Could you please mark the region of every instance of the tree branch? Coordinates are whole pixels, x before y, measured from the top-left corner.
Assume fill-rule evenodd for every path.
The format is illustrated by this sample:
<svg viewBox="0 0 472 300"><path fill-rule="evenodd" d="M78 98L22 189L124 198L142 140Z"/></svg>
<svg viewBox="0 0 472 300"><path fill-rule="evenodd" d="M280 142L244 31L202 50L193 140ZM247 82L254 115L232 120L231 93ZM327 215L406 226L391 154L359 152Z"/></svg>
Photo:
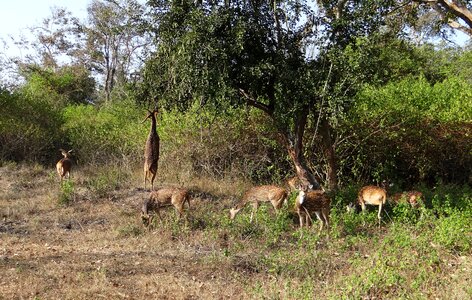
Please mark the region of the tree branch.
<svg viewBox="0 0 472 300"><path fill-rule="evenodd" d="M240 87L239 92L245 99L247 104L254 107L259 109L263 111L267 114L271 116L273 113L273 109L272 109L267 105L263 103L256 100L245 91L241 88Z"/></svg>

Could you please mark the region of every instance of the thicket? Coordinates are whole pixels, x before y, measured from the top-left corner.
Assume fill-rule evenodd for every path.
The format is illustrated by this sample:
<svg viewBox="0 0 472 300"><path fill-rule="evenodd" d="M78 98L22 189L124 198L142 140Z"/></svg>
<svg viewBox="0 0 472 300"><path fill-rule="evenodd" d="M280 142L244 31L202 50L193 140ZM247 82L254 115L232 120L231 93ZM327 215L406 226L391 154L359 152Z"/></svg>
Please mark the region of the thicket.
<svg viewBox="0 0 472 300"><path fill-rule="evenodd" d="M411 186L422 182L431 185L438 182L470 183L472 164L472 88L466 80L452 77L432 85L424 77L407 79L380 87L367 86L356 96L355 105L337 125L336 153L339 161L339 176L341 183L379 181L386 178L405 186ZM2 160L29 160L52 164L60 157L58 148L74 148L79 164L124 164L137 169L141 164L144 144L149 128L149 123L141 123L146 110L127 99L101 105L81 104L58 105L57 93L33 93L30 85L18 92L1 91L0 155ZM196 105L186 113L162 110L158 118L158 129L161 139L161 167L163 172L177 176L237 177L248 179L254 183L279 182L286 176L293 174L292 165L278 142L276 130L272 128L264 115L252 109L230 108L223 112L215 109L203 109ZM314 139L311 148L306 149L311 165L322 170L324 159L318 146L318 140ZM307 137L312 138L309 131Z"/></svg>
<svg viewBox="0 0 472 300"><path fill-rule="evenodd" d="M466 80L455 77L451 77L433 85L424 78L410 78L381 87L366 86L356 97L355 103L340 129L342 136L347 136L345 142L339 144L338 152L340 159L340 172L345 180L353 179L360 181L369 177L377 181L387 178L399 183L410 185L420 182L432 184L439 182L465 183L470 181L472 166L472 87Z"/></svg>

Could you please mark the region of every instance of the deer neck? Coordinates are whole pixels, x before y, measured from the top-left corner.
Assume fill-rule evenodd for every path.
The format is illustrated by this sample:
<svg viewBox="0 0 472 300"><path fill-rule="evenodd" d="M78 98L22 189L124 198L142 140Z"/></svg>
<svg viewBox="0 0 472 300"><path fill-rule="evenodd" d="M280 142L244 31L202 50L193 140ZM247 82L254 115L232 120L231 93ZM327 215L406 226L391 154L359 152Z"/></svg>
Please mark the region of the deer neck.
<svg viewBox="0 0 472 300"><path fill-rule="evenodd" d="M150 130L151 134L155 132L157 132L156 129L156 122L157 124L156 119L154 113L151 117L151 126Z"/></svg>

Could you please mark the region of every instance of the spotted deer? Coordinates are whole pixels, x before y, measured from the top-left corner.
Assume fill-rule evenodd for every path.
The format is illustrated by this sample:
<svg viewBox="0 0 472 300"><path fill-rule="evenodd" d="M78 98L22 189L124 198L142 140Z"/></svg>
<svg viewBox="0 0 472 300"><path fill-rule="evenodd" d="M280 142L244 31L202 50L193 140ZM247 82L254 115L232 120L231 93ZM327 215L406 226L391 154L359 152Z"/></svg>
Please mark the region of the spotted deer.
<svg viewBox="0 0 472 300"><path fill-rule="evenodd" d="M289 188L291 192L298 191L298 186L300 186L300 181L298 177L298 176L288 178L285 182L286 184Z"/></svg>
<svg viewBox="0 0 472 300"><path fill-rule="evenodd" d="M388 198L391 203L396 204L404 202L408 203L414 208L418 206L423 198L423 194L421 192L412 190L414 191L408 191L400 193L397 193Z"/></svg>
<svg viewBox="0 0 472 300"><path fill-rule="evenodd" d="M324 191L320 190L308 190L308 188L304 188L298 187L299 193L295 201L295 209L299 217L300 227L301 229L305 225L310 226L312 220L311 215L314 213L320 222L320 226L319 231L323 229L325 225L329 230L329 219L330 207L331 201Z"/></svg>
<svg viewBox="0 0 472 300"><path fill-rule="evenodd" d="M378 216L379 224L379 228L381 224L381 216L382 208L385 204L387 199L387 193L385 189L377 186L369 185L370 186L365 186L361 188L358 194L358 204L362 206L362 211L365 212L366 208L366 204L379 206Z"/></svg>
<svg viewBox="0 0 472 300"><path fill-rule="evenodd" d="M170 206L174 206L179 219L181 218L184 213L184 204L187 203L190 209L190 198L188 190L183 188L163 188L156 191L151 191L149 198L145 200L142 206L141 214L141 218L145 227L149 226L152 222L154 215L150 212L155 212L158 216L161 221L162 219L160 212L161 208Z"/></svg>
<svg viewBox="0 0 472 300"><path fill-rule="evenodd" d="M252 214L251 212L250 222L252 223L254 215L258 208L260 202L270 202L274 208L276 212L280 209L285 201L287 201L288 192L284 189L280 187L272 185L264 185L250 188L244 195L240 201L235 207L230 209L230 219L233 220L240 210L244 208L247 204L251 203L253 207Z"/></svg>
<svg viewBox="0 0 472 300"><path fill-rule="evenodd" d="M150 177L151 186L151 190L154 190L154 180L156 176L158 167L159 153L160 140L156 128L156 116L159 110L155 109L152 111L148 110L148 114L146 118L141 122L144 123L147 119L151 119L151 125L148 137L146 141L144 155L144 189L146 189L146 182Z"/></svg>
<svg viewBox="0 0 472 300"><path fill-rule="evenodd" d="M56 164L56 169L59 176L61 183L67 175L67 179L70 179L70 174L72 165L72 161L70 158L71 152L73 151L72 149L68 151L67 151L63 149L59 149L63 156L63 158L59 160Z"/></svg>

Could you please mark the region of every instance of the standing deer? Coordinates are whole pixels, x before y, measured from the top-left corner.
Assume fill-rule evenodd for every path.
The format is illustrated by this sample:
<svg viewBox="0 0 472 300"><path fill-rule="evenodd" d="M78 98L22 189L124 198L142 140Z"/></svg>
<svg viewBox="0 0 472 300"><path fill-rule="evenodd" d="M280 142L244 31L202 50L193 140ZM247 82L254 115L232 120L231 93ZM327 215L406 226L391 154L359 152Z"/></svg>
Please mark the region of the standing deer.
<svg viewBox="0 0 472 300"><path fill-rule="evenodd" d="M282 207L283 203L287 200L288 192L284 189L280 187L272 185L264 185L251 188L246 192L241 200L235 207L230 209L230 219L233 220L240 210L245 207L248 203L252 203L253 209L251 214L250 221L252 224L253 217L259 206L259 202L270 202L274 208L276 212Z"/></svg>
<svg viewBox="0 0 472 300"><path fill-rule="evenodd" d="M146 182L151 176L151 190L154 190L153 183L157 173L159 156L159 148L160 140L156 130L156 116L159 110L155 109L152 111L148 110L149 113L142 123L144 123L147 119L151 119L151 125L149 134L146 142L144 154L144 189L146 189Z"/></svg>
<svg viewBox="0 0 472 300"><path fill-rule="evenodd" d="M417 207L419 203L419 200L423 199L423 195L421 192L417 191L408 191L401 193L397 193L388 198L390 199L389 200L395 204L401 203L402 202L406 202L410 204L413 208Z"/></svg>
<svg viewBox="0 0 472 300"><path fill-rule="evenodd" d="M186 201L190 209L190 200L189 193L187 189L179 188L163 188L156 191L151 191L149 198L145 200L142 206L141 216L143 223L146 227L152 223L153 217L149 212L155 212L158 216L161 221L162 219L160 212L160 208L173 205L180 219L183 215L184 205Z"/></svg>
<svg viewBox="0 0 472 300"><path fill-rule="evenodd" d="M72 165L72 161L70 158L71 152L73 151L72 149L68 151L67 151L63 149L59 149L63 156L63 158L59 160L56 164L56 169L59 176L61 182L66 176L67 174L67 179L70 179L70 173Z"/></svg>
<svg viewBox="0 0 472 300"><path fill-rule="evenodd" d="M361 206L364 213L366 209L366 204L373 205L378 205L379 207L378 217L379 221L379 228L381 224L381 214L383 205L386 203L387 193L385 189L377 186L368 185L370 186L365 186L361 188L358 194L358 202Z"/></svg>
<svg viewBox="0 0 472 300"><path fill-rule="evenodd" d="M295 209L299 217L300 227L303 228L304 224L308 227L311 223L312 218L311 217L312 213L315 213L317 217L320 222L319 232L324 228L324 224L329 230L329 221L330 205L331 201L324 191L320 190L314 190L308 191L308 188L298 188L300 191L295 201Z"/></svg>

